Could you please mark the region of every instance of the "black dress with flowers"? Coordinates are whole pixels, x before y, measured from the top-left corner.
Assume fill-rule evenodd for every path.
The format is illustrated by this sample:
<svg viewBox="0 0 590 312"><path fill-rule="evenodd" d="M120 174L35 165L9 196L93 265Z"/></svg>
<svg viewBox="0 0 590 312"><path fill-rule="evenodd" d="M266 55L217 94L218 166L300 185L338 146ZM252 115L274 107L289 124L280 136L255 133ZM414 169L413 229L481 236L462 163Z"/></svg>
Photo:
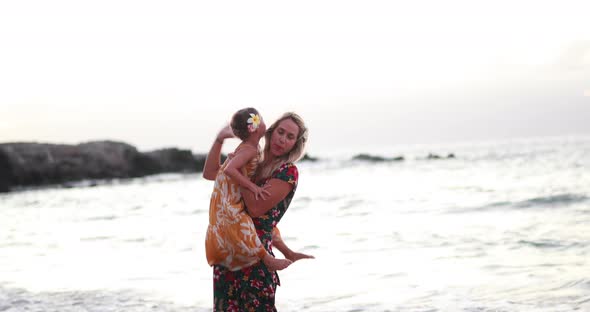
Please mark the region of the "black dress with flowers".
<svg viewBox="0 0 590 312"><path fill-rule="evenodd" d="M275 294L277 286L280 284L277 272L270 272L261 260L252 266L235 271L231 271L222 266L215 265L213 269L214 281L214 311L276 311L275 304ZM293 188L286 197L264 215L253 219L258 236L268 252L274 256L272 252L272 232L286 211L294 195L297 186L298 176L297 166L291 163L286 163L274 172L269 179L279 179L291 184Z"/></svg>

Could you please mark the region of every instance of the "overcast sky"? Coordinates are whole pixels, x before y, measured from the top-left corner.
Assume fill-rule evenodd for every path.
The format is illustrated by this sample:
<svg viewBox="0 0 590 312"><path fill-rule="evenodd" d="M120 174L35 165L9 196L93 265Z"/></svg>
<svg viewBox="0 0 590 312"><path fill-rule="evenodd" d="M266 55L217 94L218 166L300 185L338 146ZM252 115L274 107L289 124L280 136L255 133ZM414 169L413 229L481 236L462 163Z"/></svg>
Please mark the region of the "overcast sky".
<svg viewBox="0 0 590 312"><path fill-rule="evenodd" d="M217 131L237 109L249 106L257 107L268 124L286 110L297 111L307 120L311 133L309 152L352 145L353 149L379 145L472 141L508 138L590 134L590 3L586 1L234 1L75 1L0 1L0 142L23 141L70 143L101 139L126 141L142 150L173 146L205 152Z"/></svg>

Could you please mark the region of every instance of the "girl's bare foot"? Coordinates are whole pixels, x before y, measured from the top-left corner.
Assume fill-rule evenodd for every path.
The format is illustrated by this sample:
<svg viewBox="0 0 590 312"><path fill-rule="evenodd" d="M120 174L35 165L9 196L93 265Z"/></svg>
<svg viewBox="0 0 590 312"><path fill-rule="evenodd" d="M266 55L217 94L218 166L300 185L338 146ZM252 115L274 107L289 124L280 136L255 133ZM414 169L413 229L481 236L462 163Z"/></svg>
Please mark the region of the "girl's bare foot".
<svg viewBox="0 0 590 312"><path fill-rule="evenodd" d="M292 261L287 259L278 259L274 257L269 254L267 254L263 259L264 264L265 264L270 271L274 271L286 269L291 263L292 265Z"/></svg>

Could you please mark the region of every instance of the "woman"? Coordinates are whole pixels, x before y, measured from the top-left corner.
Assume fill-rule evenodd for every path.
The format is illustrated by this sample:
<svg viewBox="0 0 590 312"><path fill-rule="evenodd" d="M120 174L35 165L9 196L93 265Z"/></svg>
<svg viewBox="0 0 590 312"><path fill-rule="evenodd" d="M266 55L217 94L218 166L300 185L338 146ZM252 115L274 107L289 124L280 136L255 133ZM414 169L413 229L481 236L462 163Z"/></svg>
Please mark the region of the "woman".
<svg viewBox="0 0 590 312"><path fill-rule="evenodd" d="M256 199L254 194L245 189L240 190L248 212L253 219L259 238L267 251L272 254L272 246L276 247L288 259L294 262L301 259L314 257L302 253L294 252L285 245L276 226L286 211L293 197L297 187L298 175L297 167L292 163L302 157L307 137L307 129L301 117L294 113L286 113L268 128L265 135L265 145L263 153L263 159L259 164L253 178L254 182L269 191L270 195L265 198ZM278 274L269 270L262 261L234 272L222 266L214 266L214 311L276 311L275 304L275 296L276 288L279 284ZM230 129L226 127L220 131L208 155L204 168L203 177L210 180L214 179L220 166L220 153L224 139L234 137Z"/></svg>

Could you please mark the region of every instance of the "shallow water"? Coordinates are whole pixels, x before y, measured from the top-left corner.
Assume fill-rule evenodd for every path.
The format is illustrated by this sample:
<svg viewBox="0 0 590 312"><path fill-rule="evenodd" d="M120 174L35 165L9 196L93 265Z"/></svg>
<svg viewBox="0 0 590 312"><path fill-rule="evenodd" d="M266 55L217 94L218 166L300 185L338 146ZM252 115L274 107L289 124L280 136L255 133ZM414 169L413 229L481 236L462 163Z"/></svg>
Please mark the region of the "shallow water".
<svg viewBox="0 0 590 312"><path fill-rule="evenodd" d="M277 295L277 307L284 311L590 311L590 241L590 138L552 138L459 145L392 147L367 152L382 156L405 155L406 161L374 163L347 160L353 155L340 154L318 163L300 163L300 185L291 206L279 226L289 246L316 255L316 260L301 260L280 274L282 283ZM212 303L211 271L204 257L204 236L208 218L207 212L212 183L196 175L161 175L88 187L29 190L0 195L0 311L209 311ZM455 153L456 159L426 160L427 152Z"/></svg>

